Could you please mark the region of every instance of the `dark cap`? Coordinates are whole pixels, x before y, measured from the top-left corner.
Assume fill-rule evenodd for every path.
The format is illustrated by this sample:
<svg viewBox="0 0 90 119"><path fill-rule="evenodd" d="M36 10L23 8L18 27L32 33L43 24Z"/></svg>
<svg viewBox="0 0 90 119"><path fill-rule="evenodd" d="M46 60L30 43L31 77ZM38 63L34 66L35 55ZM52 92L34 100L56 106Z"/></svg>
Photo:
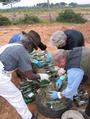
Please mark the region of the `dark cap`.
<svg viewBox="0 0 90 119"><path fill-rule="evenodd" d="M38 47L42 50L46 50L47 46L41 42L41 38L39 34L36 32L32 30L27 33L28 37L33 43L35 47L36 51L38 48Z"/></svg>

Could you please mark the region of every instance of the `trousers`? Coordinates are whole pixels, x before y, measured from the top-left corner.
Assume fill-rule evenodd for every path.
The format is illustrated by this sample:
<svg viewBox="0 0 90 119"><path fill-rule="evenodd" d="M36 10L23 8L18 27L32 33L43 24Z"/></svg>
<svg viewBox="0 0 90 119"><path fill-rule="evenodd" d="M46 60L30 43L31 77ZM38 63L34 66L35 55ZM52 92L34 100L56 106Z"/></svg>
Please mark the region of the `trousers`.
<svg viewBox="0 0 90 119"><path fill-rule="evenodd" d="M3 69L3 65L0 61L0 96L1 96L7 100L16 110L21 117L23 119L31 119L32 118L32 114L29 110L25 102L24 101L24 100L20 91L12 82L11 79L11 73L9 72L5 72Z"/></svg>

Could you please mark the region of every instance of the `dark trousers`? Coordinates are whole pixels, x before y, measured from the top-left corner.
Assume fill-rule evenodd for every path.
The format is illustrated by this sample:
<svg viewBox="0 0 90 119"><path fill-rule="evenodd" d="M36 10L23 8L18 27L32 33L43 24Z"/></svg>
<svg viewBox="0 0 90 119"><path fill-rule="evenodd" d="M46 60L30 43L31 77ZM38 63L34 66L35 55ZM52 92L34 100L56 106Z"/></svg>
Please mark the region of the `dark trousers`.
<svg viewBox="0 0 90 119"><path fill-rule="evenodd" d="M85 112L89 117L90 115L90 95L89 98L88 104L86 108Z"/></svg>

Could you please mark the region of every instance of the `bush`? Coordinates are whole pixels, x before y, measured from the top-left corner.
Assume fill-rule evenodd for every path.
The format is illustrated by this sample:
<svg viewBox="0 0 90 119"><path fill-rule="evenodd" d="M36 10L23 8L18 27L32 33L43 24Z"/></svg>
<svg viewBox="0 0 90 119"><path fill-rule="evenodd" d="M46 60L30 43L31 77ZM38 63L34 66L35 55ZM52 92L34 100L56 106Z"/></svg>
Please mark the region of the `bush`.
<svg viewBox="0 0 90 119"><path fill-rule="evenodd" d="M6 17L0 16L0 26L5 25L10 25L11 23L11 21Z"/></svg>
<svg viewBox="0 0 90 119"><path fill-rule="evenodd" d="M25 16L24 18L20 18L18 21L17 20L15 24L27 24L40 23L40 19L36 16L32 16L26 15Z"/></svg>
<svg viewBox="0 0 90 119"><path fill-rule="evenodd" d="M66 9L66 10L60 12L62 13L59 13L58 18L57 16L56 21L60 22L64 22L75 23L85 23L87 20L84 19L81 14L78 14L74 12L74 11L70 9Z"/></svg>

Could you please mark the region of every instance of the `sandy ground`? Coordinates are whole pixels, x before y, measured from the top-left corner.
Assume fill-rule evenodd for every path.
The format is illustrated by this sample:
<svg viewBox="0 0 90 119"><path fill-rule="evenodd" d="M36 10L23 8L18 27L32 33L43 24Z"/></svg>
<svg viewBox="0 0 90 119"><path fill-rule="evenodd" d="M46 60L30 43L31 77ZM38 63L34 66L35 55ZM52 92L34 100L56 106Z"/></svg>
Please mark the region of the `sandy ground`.
<svg viewBox="0 0 90 119"><path fill-rule="evenodd" d="M85 24L79 25L81 24L75 25L71 25L65 24L67 25L59 24L44 24L32 25L16 26L10 26L0 27L0 45L4 45L4 44L8 43L8 42L12 35L21 31L25 31L27 32L31 30L34 30L38 32L41 36L43 42L46 43L47 47L48 47L47 49L53 53L54 53L58 50L56 48L51 45L53 44L51 44L49 39L50 39L51 34L57 30L62 30L67 29L67 28L80 30L83 34L85 38L85 43L86 47L90 47L90 22ZM4 100L4 99L0 97L0 119L21 119L20 117L12 106L8 104L8 102ZM35 112L37 110L36 107L35 103L31 104L28 105L28 106L31 111ZM41 115L40 118L41 119L50 119ZM14 77L17 81L17 77L15 76Z"/></svg>

